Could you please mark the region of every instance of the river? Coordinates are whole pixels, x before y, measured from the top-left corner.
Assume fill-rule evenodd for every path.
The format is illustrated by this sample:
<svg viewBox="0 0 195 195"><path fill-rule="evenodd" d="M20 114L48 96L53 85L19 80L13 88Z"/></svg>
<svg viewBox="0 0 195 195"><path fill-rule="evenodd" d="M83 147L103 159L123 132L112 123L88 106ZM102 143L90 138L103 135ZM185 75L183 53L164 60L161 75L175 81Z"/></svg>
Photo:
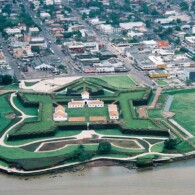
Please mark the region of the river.
<svg viewBox="0 0 195 195"><path fill-rule="evenodd" d="M154 195L152 194L163 195L167 194L172 195L191 195L195 193L195 160L188 160L188 161L169 164L151 169L139 170L131 170L121 167L103 167L89 168L79 172L55 174L32 177L20 177L12 176L1 173L0 176L0 195L100 195L129 195L133 194L140 195Z"/></svg>

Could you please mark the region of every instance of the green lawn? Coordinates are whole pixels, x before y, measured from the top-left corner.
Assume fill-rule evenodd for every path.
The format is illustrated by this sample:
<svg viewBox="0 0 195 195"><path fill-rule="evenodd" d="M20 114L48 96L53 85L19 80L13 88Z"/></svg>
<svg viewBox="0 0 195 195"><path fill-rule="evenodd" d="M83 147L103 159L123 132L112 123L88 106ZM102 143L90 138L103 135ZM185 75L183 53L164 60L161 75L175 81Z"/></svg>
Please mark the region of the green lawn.
<svg viewBox="0 0 195 195"><path fill-rule="evenodd" d="M170 111L175 113L174 119L182 126L187 130L194 135L195 135L195 122L194 118L195 114L195 92L188 92L190 93L185 92L187 93L179 93L174 95L174 97L173 101L171 105Z"/></svg>
<svg viewBox="0 0 195 195"><path fill-rule="evenodd" d="M2 90L18 90L19 88L19 84L14 83L9 85L5 85L1 87L0 88Z"/></svg>
<svg viewBox="0 0 195 195"><path fill-rule="evenodd" d="M85 107L83 108L67 108L66 111L67 112L69 117L86 117L86 121L91 121L89 120L90 116L104 116L108 119L109 119L108 112L108 107L105 103L104 107L94 108L90 108L85 105Z"/></svg>
<svg viewBox="0 0 195 195"><path fill-rule="evenodd" d="M104 129L100 130L95 130L96 133L104 135L118 135L123 136L126 134L123 134L120 130L116 129L109 129L105 130L107 129L103 130Z"/></svg>
<svg viewBox="0 0 195 195"><path fill-rule="evenodd" d="M7 95L0 95L0 131L4 130L4 128L5 128L11 123L12 119L7 117L6 115L12 113L14 113L14 110L10 105L7 100L9 98L9 94L5 94Z"/></svg>
<svg viewBox="0 0 195 195"><path fill-rule="evenodd" d="M161 113L162 109L160 108L156 108L154 109L147 109L148 117L151 118L164 118L162 114Z"/></svg>
<svg viewBox="0 0 195 195"><path fill-rule="evenodd" d="M156 106L157 107L159 108L160 106L162 109L162 106L163 108L168 96L165 94L161 94L158 99Z"/></svg>
<svg viewBox="0 0 195 195"><path fill-rule="evenodd" d="M152 109L147 109L148 117L151 118L164 118L162 114L161 113L162 109L164 106L167 99L167 95L165 94L163 94L159 96L156 106L156 108Z"/></svg>
<svg viewBox="0 0 195 195"><path fill-rule="evenodd" d="M161 79L158 79L154 81L159 85L163 85L161 86L166 85L168 84L165 80Z"/></svg>
<svg viewBox="0 0 195 195"><path fill-rule="evenodd" d="M14 97L13 99L14 103L16 106L18 108L22 111L27 115L36 116L38 116L38 106L37 108L35 107L24 107L21 103L17 97Z"/></svg>
<svg viewBox="0 0 195 195"><path fill-rule="evenodd" d="M19 145L29 143L35 141L43 140L47 139L51 139L55 137L52 136L48 136L44 137L34 138L24 139L11 141L7 141L7 139L5 142L10 145ZM73 136L77 135L81 133L81 130L58 130L57 132L56 130L55 138L59 138L60 139L62 137L66 137Z"/></svg>
<svg viewBox="0 0 195 195"><path fill-rule="evenodd" d="M179 151L177 152L184 153L194 151L194 148L185 141L182 142L176 146L176 149Z"/></svg>
<svg viewBox="0 0 195 195"><path fill-rule="evenodd" d="M33 152L27 151L21 148L15 148L0 146L0 156L1 158L12 159L24 159L22 160L34 158L36 159L44 157L53 157L67 154L72 153L78 148L79 144L73 144L75 145L70 145L66 147L59 150L47 152ZM134 150L126 148L121 148L114 146L112 146L112 151L117 152L126 152L131 154L134 153L139 153L144 151L143 149L137 150L137 152ZM85 148L86 151L97 151L98 145L99 144L83 144Z"/></svg>
<svg viewBox="0 0 195 195"><path fill-rule="evenodd" d="M40 81L29 82L25 81L25 85L28 87L32 86L38 83Z"/></svg>
<svg viewBox="0 0 195 195"><path fill-rule="evenodd" d="M151 152L163 152L164 146L164 142L160 142L155 144L154 144L151 149Z"/></svg>
<svg viewBox="0 0 195 195"><path fill-rule="evenodd" d="M105 81L110 85L115 86L113 87L124 88L129 88L136 85L137 83L134 82L130 77L126 76L101 76L100 78Z"/></svg>

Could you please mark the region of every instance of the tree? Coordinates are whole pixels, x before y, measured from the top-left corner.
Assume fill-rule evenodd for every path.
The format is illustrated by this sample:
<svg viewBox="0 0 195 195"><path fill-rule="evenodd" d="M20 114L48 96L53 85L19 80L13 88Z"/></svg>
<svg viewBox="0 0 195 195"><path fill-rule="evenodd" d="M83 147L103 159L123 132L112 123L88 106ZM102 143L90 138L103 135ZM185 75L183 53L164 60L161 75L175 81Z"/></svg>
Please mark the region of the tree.
<svg viewBox="0 0 195 195"><path fill-rule="evenodd" d="M126 36L128 32L127 30L122 30L121 32L123 36Z"/></svg>
<svg viewBox="0 0 195 195"><path fill-rule="evenodd" d="M191 5L191 11L195 12L195 1L193 1Z"/></svg>
<svg viewBox="0 0 195 195"><path fill-rule="evenodd" d="M6 85L11 84L13 80L12 76L8 75L3 75L1 81L2 85Z"/></svg>
<svg viewBox="0 0 195 195"><path fill-rule="evenodd" d="M155 9L153 10L152 10L151 14L154 15L159 15L159 12Z"/></svg>
<svg viewBox="0 0 195 195"><path fill-rule="evenodd" d="M6 4L2 10L2 12L6 12L8 14L12 13L11 12L11 5L10 4Z"/></svg>
<svg viewBox="0 0 195 195"><path fill-rule="evenodd" d="M85 13L82 14L82 18L84 21L87 17L87 14Z"/></svg>
<svg viewBox="0 0 195 195"><path fill-rule="evenodd" d="M181 19L176 19L176 23L179 24L181 24Z"/></svg>
<svg viewBox="0 0 195 195"><path fill-rule="evenodd" d="M180 39L178 37L175 41L176 46L177 45L180 45L181 43Z"/></svg>
<svg viewBox="0 0 195 195"><path fill-rule="evenodd" d="M189 10L189 4L186 2L184 1L180 3L180 9L183 11L185 11Z"/></svg>
<svg viewBox="0 0 195 195"><path fill-rule="evenodd" d="M113 25L118 25L119 23L119 18L117 14L113 12L110 14L110 18L111 20Z"/></svg>
<svg viewBox="0 0 195 195"><path fill-rule="evenodd" d="M145 23L147 28L150 28L151 26L151 21L150 20L146 20Z"/></svg>
<svg viewBox="0 0 195 195"><path fill-rule="evenodd" d="M35 7L33 3L30 3L30 7L33 11L35 8Z"/></svg>
<svg viewBox="0 0 195 195"><path fill-rule="evenodd" d="M175 29L175 30L180 31L181 31L181 30L180 26L176 26Z"/></svg>
<svg viewBox="0 0 195 195"><path fill-rule="evenodd" d="M111 144L109 142L103 141L104 142L100 142L98 146L97 153L100 154L109 154L111 151Z"/></svg>
<svg viewBox="0 0 195 195"><path fill-rule="evenodd" d="M61 44L61 39L59 38L56 39L56 44L59 44L57 45Z"/></svg>
<svg viewBox="0 0 195 195"><path fill-rule="evenodd" d="M143 12L146 14L149 14L150 11L148 6L147 3L144 2L142 5L141 10Z"/></svg>
<svg viewBox="0 0 195 195"><path fill-rule="evenodd" d="M82 7L83 3L82 0L76 0L75 5L77 7Z"/></svg>
<svg viewBox="0 0 195 195"><path fill-rule="evenodd" d="M186 79L185 83L186 83L187 86L190 86L192 82L192 80L190 79Z"/></svg>
<svg viewBox="0 0 195 195"><path fill-rule="evenodd" d="M40 52L40 47L36 46L32 46L31 48L32 52L35 52L39 54Z"/></svg>
<svg viewBox="0 0 195 195"><path fill-rule="evenodd" d="M74 156L78 157L77 158L83 153L85 149L83 145L82 144L78 146L78 147L74 152Z"/></svg>
<svg viewBox="0 0 195 195"><path fill-rule="evenodd" d="M92 154L88 152L84 151L79 157L79 160L83 162L92 158Z"/></svg>
<svg viewBox="0 0 195 195"><path fill-rule="evenodd" d="M164 144L165 149L166 149L170 150L175 149L175 148L177 144L177 140L173 139L169 139L165 141Z"/></svg>
<svg viewBox="0 0 195 195"><path fill-rule="evenodd" d="M189 52L188 51L188 49L184 47L181 47L180 50L180 52L185 53Z"/></svg>

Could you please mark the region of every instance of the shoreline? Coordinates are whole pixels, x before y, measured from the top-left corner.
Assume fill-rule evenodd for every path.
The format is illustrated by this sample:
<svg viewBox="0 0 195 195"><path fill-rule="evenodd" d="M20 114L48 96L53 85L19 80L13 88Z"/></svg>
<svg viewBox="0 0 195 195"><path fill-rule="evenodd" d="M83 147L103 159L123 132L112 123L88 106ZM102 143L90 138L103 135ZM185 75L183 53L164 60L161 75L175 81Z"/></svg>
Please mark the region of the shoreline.
<svg viewBox="0 0 195 195"><path fill-rule="evenodd" d="M126 168L130 170L134 169L153 168L160 166L163 166L167 164L178 162L185 161L195 158L195 152L191 154L183 154L183 156L170 158L171 157L158 159L153 159L151 162L143 164L140 166L137 164L135 160L128 160L130 161L125 160L111 159L106 158L100 159L93 159L89 161L85 162L80 162L62 166L58 167L53 167L53 169L47 170L41 169L43 170L37 170L29 171L21 170L13 169L15 170L5 167L3 169L2 165L0 168L0 172L4 173L8 175L21 176L29 176L29 177L33 176L49 174L62 173L68 172L68 173L81 171L87 168L99 167L112 166L118 166Z"/></svg>

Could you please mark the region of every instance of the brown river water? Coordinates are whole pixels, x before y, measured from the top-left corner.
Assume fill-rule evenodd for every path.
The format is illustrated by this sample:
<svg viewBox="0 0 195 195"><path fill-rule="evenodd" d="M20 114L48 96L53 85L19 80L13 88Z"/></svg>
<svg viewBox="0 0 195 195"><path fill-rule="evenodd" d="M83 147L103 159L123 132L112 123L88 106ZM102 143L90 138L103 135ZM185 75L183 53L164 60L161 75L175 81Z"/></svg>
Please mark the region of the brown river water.
<svg viewBox="0 0 195 195"><path fill-rule="evenodd" d="M45 175L33 177L20 177L12 176L0 173L0 195L112 195L129 195L133 194L140 195L189 195L195 194L195 159L186 161L169 164L151 169L137 170L131 170L121 167L114 166L110 167L102 167L88 168L80 172L62 173Z"/></svg>

